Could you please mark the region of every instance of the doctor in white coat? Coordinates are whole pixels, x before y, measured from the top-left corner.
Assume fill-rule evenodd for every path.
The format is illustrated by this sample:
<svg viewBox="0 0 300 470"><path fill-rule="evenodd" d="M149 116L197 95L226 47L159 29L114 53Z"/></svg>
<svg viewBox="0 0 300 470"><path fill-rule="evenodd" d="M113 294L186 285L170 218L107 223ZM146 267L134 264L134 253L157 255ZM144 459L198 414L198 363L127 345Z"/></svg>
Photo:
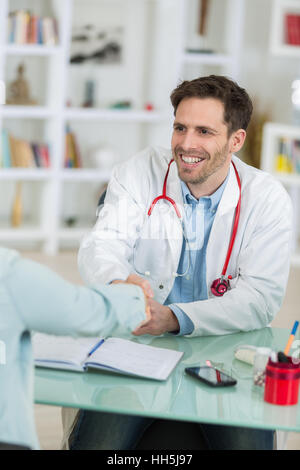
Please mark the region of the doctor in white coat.
<svg viewBox="0 0 300 470"><path fill-rule="evenodd" d="M87 285L96 286L106 283L135 281L149 291L151 318L135 330L136 335L147 334L158 335L169 332L191 336L228 334L239 331L249 331L267 326L279 310L283 300L288 279L292 222L291 202L282 185L271 176L242 162L235 154L241 149L246 137L246 129L251 117L252 103L246 91L230 80L221 76L208 76L180 84L171 95L175 118L170 150L152 147L145 150L116 168L109 184L104 205L94 228L83 240L79 252L79 270ZM271 437L268 442L261 439L262 448L270 448ZM235 448L238 444L239 431L236 427Z"/></svg>

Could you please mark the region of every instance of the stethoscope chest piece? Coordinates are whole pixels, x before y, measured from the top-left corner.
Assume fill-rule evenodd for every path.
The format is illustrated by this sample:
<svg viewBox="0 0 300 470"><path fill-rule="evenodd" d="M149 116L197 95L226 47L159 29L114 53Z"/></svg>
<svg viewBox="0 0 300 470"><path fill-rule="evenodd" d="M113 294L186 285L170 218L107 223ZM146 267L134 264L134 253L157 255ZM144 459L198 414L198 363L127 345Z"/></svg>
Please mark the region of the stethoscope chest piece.
<svg viewBox="0 0 300 470"><path fill-rule="evenodd" d="M233 277L229 276L228 275L228 279L227 279L222 276L222 277L217 279L214 281L213 282L211 286L211 291L213 295L218 296L222 296L227 292L230 287L230 283L229 280Z"/></svg>

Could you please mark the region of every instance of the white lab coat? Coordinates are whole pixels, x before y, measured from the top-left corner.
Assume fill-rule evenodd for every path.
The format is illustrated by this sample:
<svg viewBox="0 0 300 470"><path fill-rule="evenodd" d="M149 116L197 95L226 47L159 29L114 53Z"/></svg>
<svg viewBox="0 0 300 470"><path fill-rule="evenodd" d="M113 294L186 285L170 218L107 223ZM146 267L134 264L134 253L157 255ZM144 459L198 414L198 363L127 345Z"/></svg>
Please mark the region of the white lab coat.
<svg viewBox="0 0 300 470"><path fill-rule="evenodd" d="M191 336L225 334L262 328L268 325L280 309L288 281L292 225L292 208L290 198L281 184L270 175L250 166L233 156L242 184L241 212L238 229L227 272L232 277L231 288L223 297L214 297L210 290L211 283L221 275L228 249L239 192L236 176L232 165L227 183L217 210L211 231L206 254L208 300L177 304L192 321L195 328ZM168 163L172 157L171 151L160 148L148 148L116 168L109 184L104 206L92 231L85 236L81 244L78 257L79 270L86 283L95 286L117 279L126 279L130 273L137 272L150 280L157 302L164 303L172 288L180 257L182 245L182 230L174 209L167 202L160 202L149 219L147 212L154 198L161 194ZM183 202L180 181L178 177L176 164L172 163L167 183L167 195L174 199L179 209L183 215ZM144 231L152 219L152 238L163 232L166 239L146 239Z"/></svg>

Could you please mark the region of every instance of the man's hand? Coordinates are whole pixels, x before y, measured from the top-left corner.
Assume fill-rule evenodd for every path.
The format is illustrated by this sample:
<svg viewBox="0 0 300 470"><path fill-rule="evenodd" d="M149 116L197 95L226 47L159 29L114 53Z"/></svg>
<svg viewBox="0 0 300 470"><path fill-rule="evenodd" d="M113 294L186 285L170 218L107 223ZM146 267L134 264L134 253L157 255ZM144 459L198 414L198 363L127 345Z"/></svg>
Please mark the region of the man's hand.
<svg viewBox="0 0 300 470"><path fill-rule="evenodd" d="M180 329L178 321L176 317L170 308L162 305L153 299L148 299L148 304L150 308L150 318L142 322L132 333L137 336L144 335L142 334L160 335L167 332L176 332Z"/></svg>

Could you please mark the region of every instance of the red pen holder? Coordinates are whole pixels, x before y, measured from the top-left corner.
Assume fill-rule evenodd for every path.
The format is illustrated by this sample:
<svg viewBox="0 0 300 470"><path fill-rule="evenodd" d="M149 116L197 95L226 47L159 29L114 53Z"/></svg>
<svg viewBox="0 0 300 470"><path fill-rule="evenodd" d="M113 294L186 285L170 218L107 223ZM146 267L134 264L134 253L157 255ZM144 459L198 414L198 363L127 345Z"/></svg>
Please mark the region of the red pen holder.
<svg viewBox="0 0 300 470"><path fill-rule="evenodd" d="M281 405L293 405L298 403L298 397L300 378L300 364L294 364L291 357L288 357L290 363L274 362L269 359L266 369L266 375L264 395L264 400L269 403Z"/></svg>

